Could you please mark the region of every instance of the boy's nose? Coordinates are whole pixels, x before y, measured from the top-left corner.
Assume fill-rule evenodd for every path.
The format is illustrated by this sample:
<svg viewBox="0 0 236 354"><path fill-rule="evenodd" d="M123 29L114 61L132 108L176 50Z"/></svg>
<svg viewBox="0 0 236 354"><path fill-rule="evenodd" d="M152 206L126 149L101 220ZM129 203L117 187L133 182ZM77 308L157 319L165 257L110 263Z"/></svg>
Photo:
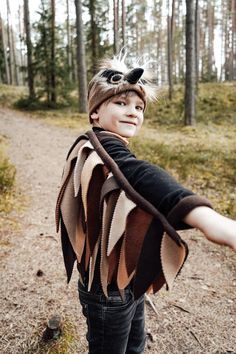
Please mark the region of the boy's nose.
<svg viewBox="0 0 236 354"><path fill-rule="evenodd" d="M136 117L137 115L137 114L136 110L134 106L129 106L127 111L127 115L132 117Z"/></svg>

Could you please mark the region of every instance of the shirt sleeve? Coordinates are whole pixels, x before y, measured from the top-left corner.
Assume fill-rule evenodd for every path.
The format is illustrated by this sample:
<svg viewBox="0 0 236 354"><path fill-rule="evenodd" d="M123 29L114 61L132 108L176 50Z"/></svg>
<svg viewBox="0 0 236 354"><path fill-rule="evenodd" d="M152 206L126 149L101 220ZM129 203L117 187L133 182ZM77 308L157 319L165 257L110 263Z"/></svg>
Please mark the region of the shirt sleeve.
<svg viewBox="0 0 236 354"><path fill-rule="evenodd" d="M172 176L159 166L151 164L143 160L137 159L134 154L130 152L125 143L114 137L104 137L99 139L105 150L117 164L128 181L134 189L160 211L177 230L191 228L181 220L194 208L202 205L211 207L211 205L207 199L198 196L178 183Z"/></svg>

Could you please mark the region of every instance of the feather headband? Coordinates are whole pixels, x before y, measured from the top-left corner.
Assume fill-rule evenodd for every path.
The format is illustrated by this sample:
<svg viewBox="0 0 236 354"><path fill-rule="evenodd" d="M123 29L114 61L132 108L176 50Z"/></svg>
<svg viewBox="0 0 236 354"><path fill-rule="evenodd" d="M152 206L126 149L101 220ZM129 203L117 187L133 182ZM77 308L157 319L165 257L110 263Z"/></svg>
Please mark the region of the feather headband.
<svg viewBox="0 0 236 354"><path fill-rule="evenodd" d="M120 54L110 59L106 59L100 62L98 73L93 78L89 83L88 92L88 102L89 116L105 101L113 96L126 91L135 91L143 101L146 107L147 100L154 101L157 97L157 86L153 82L153 73L147 69L149 62L142 65L135 64L130 67L125 64L126 56L126 52L124 55Z"/></svg>

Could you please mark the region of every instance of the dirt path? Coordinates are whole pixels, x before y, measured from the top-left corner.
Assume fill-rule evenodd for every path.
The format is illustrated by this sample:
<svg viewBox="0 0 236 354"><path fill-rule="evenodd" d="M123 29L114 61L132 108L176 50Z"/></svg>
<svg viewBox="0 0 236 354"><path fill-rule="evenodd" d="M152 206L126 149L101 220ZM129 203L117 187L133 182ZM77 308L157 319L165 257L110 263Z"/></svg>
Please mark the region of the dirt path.
<svg viewBox="0 0 236 354"><path fill-rule="evenodd" d="M37 340L35 333L52 314L57 313L74 323L77 329L78 339L67 354L86 353L84 321L80 313L76 287L77 276L76 271L70 286L66 285L59 238L55 233L54 218L54 207L66 151L76 137L76 132L47 125L42 121L30 119L22 114L10 110L0 109L0 133L8 137L10 145L8 153L17 170L17 179L22 192L29 197L29 208L16 217L21 225L21 229L8 235L2 235L11 243L1 251L1 283L0 287L1 327L0 352L6 354L36 353L27 350ZM231 250L210 244L202 238L198 232L192 231L184 234L190 247L190 257L171 295L163 291L152 298L159 313L158 317L147 305L147 328L150 333L146 353L197 353L236 353L236 257ZM37 276L38 269L44 273L41 277Z"/></svg>

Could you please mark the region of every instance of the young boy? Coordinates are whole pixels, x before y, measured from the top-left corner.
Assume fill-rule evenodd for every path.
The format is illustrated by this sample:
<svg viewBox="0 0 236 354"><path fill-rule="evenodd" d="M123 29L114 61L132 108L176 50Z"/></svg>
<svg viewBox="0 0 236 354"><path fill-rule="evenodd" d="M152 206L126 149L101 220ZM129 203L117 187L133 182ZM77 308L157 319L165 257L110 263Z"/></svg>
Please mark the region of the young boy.
<svg viewBox="0 0 236 354"><path fill-rule="evenodd" d="M103 63L100 70L90 82L88 96L89 117L93 127L92 131L80 136L70 149L65 167L56 209L57 225L61 224L62 247L69 282L76 259L79 272L79 297L87 323L87 338L89 346L89 353L119 354L143 353L145 344L144 315L144 294L151 291L155 294L165 283L169 289L186 260L188 251L187 246L176 231L193 227L200 229L208 239L219 244L226 244L236 251L236 222L217 213L213 210L209 201L196 195L179 184L162 169L145 161L138 160L128 149L128 140L138 133L143 123L147 100L155 98L155 90L150 82L145 69L137 67L132 69L128 69L121 57Z"/></svg>

